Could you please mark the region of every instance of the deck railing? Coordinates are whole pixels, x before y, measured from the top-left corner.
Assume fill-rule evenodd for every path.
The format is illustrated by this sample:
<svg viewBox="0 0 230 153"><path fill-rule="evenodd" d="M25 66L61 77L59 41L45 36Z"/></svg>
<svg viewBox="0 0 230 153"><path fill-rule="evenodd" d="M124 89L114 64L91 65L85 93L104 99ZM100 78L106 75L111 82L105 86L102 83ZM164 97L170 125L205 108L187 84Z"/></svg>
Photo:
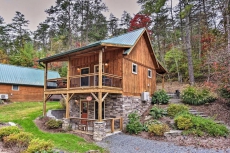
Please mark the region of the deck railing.
<svg viewBox="0 0 230 153"><path fill-rule="evenodd" d="M99 82L98 73L91 73L87 74L77 75L71 76L69 77L70 83L69 89L70 88L96 88L100 85L98 85ZM102 73L102 86L105 87L118 88L122 88L122 77L117 75L106 73ZM49 86L49 84L53 86L51 87L53 88L67 88L68 79L64 77L60 78L50 79L47 80L48 90L49 88L50 90L51 86Z"/></svg>
<svg viewBox="0 0 230 153"><path fill-rule="evenodd" d="M98 120L92 119L82 118L74 117L70 117L70 121L72 125L74 125L73 129L78 130L76 131L81 131L87 134L92 134L93 132L94 126L94 122ZM105 129L107 133L113 133L117 131L122 131L123 129L123 118L121 117L117 117L119 118L107 118L102 120L106 123L106 129Z"/></svg>

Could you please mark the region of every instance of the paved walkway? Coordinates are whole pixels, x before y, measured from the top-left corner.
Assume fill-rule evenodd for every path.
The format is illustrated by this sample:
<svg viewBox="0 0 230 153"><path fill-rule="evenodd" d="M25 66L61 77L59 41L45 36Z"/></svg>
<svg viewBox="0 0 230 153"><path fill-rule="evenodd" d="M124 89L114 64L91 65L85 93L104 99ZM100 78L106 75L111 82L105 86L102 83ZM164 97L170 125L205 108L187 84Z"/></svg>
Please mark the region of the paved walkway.
<svg viewBox="0 0 230 153"><path fill-rule="evenodd" d="M97 146L98 145L106 149L111 153L230 153L230 149L226 150L217 150L211 149L197 148L190 146L178 146L172 143L168 142L164 142L152 140L144 139L139 137L122 134L113 135L106 138L102 141L101 142L97 142Z"/></svg>

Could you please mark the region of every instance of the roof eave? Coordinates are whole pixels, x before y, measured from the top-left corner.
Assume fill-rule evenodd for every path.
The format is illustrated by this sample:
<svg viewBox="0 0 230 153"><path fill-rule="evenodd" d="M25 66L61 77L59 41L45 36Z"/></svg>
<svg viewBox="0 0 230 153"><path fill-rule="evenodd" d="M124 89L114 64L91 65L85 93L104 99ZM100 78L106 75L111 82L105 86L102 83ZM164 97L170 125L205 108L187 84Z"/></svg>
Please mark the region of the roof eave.
<svg viewBox="0 0 230 153"><path fill-rule="evenodd" d="M79 52L84 50L87 49L101 45L101 42L97 42L99 43L96 43L89 45L79 48L78 48L64 52L57 54L54 55L49 57L43 58L38 60L38 62L44 62L58 58L61 58L59 57L64 56L75 52Z"/></svg>

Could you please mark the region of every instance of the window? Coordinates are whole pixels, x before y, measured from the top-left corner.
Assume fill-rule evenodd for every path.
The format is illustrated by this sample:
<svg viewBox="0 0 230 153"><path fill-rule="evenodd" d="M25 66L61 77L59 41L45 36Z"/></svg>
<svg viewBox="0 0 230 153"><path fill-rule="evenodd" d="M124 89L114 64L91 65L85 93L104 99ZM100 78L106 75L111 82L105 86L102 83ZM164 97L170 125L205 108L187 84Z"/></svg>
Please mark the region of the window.
<svg viewBox="0 0 230 153"><path fill-rule="evenodd" d="M132 63L132 73L137 74L137 64Z"/></svg>
<svg viewBox="0 0 230 153"><path fill-rule="evenodd" d="M152 70L150 69L148 69L148 78L152 78Z"/></svg>
<svg viewBox="0 0 230 153"><path fill-rule="evenodd" d="M17 91L19 90L19 86L17 85L12 85L12 90Z"/></svg>

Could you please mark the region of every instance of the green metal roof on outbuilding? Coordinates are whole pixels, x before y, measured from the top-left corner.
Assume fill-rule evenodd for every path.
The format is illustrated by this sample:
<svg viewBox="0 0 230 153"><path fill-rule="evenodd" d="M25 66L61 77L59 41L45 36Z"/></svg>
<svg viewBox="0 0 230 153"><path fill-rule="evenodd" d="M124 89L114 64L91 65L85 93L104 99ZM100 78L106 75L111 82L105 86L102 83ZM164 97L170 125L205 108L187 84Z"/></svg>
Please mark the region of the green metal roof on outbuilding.
<svg viewBox="0 0 230 153"><path fill-rule="evenodd" d="M83 47L79 48L78 48L64 52L48 57L39 60L37 61L41 62L52 59L60 57L64 55L71 54L71 53L83 51L83 50L98 46L103 45L101 46L112 45L110 44L117 46L123 46L129 48L131 48L136 42L141 35L145 30L145 28L141 28L124 34L107 39L95 42Z"/></svg>
<svg viewBox="0 0 230 153"><path fill-rule="evenodd" d="M44 86L44 71L45 70L26 67L17 66L5 64L0 64L0 84L8 84L25 85L40 86ZM58 72L52 71L48 71L48 79L59 78L60 78L60 76ZM55 84L48 84L48 86L55 86Z"/></svg>

